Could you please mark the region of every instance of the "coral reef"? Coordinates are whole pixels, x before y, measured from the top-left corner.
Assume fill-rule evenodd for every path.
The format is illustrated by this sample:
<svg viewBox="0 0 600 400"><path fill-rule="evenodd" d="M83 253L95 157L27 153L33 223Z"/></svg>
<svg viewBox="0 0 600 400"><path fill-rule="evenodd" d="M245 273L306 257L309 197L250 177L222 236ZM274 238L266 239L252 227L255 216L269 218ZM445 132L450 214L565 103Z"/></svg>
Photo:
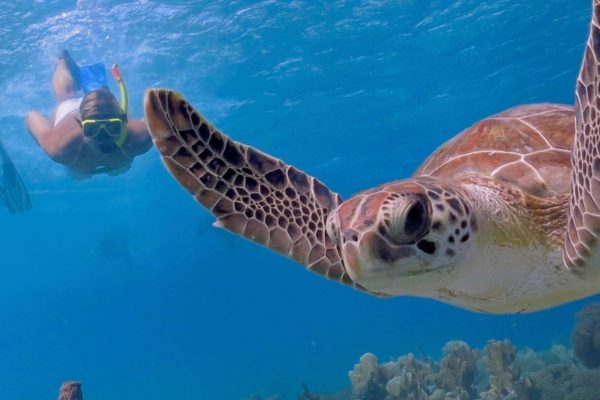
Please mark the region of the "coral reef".
<svg viewBox="0 0 600 400"><path fill-rule="evenodd" d="M600 392L600 370L586 368L578 363L573 353L564 346L555 345L549 350L538 352L528 349L519 350L508 340L489 340L484 350L473 350L466 343L455 341L447 343L443 350L444 356L440 361L426 360L418 360L411 354L399 357L397 361L379 364L374 354L367 353L361 357L359 362L349 374L353 393L346 399L351 400L530 400L598 400Z"/></svg>
<svg viewBox="0 0 600 400"><path fill-rule="evenodd" d="M522 399L527 398L526 393L531 386L530 379L521 379L521 373L520 368L517 364L517 349L507 340L500 341L494 340L489 340L486 349L486 353L484 360L489 379L489 389L480 393L480 399L485 400Z"/></svg>
<svg viewBox="0 0 600 400"><path fill-rule="evenodd" d="M442 358L438 361L430 359L418 359L411 353L381 364L373 353L364 353L349 374L350 389L334 394L319 394L310 392L305 384L297 400L539 400L600 400L600 368L592 369L600 366L600 303L587 305L577 316L577 321L572 336L572 349L557 343L547 350L537 351L528 348L518 349L508 340L489 340L483 349L472 349L466 342L452 341L444 345Z"/></svg>
<svg viewBox="0 0 600 400"><path fill-rule="evenodd" d="M475 380L477 372L478 351L471 349L465 342L453 341L446 344L443 349L444 357L438 362L427 360L418 360L411 354L398 358L398 360L379 365L375 356L369 352L361 357L359 362L349 374L352 387L351 400L381 399L386 400L466 400L478 398L475 386ZM485 400L495 400L495 392L505 392L512 391L513 375L519 369L514 366L513 347L507 342L489 342L486 363L491 372L489 375L493 384Z"/></svg>
<svg viewBox="0 0 600 400"><path fill-rule="evenodd" d="M426 398L428 388L433 382L433 372L429 363L417 360L412 354L400 357L396 362L390 362L379 365L376 357L371 353L366 353L360 358L359 362L349 374L352 387L351 399L355 400L366 399L419 399Z"/></svg>
<svg viewBox="0 0 600 400"><path fill-rule="evenodd" d="M434 381L438 391L438 397L445 393L451 393L459 399L466 399L474 397L474 382L476 370L477 356L477 352L471 349L465 342L459 341L451 341L446 344L443 349L444 356L440 362L440 370L435 374Z"/></svg>
<svg viewBox="0 0 600 400"><path fill-rule="evenodd" d="M418 360L411 354L400 357L395 361L379 364L376 357L370 353L364 354L349 375L353 391L347 400L563 400L597 400L600 392L600 371L587 369L579 365L570 351L563 346L557 345L546 351L538 352L528 349L519 352L509 340L490 340L482 351L473 350L466 343L457 341L450 342L443 348L444 356L440 361Z"/></svg>
<svg viewBox="0 0 600 400"><path fill-rule="evenodd" d="M60 390L58 400L83 400L83 396L80 382L74 381L69 381L62 384Z"/></svg>
<svg viewBox="0 0 600 400"><path fill-rule="evenodd" d="M443 350L444 356L440 362L434 362L430 360L418 360L411 354L397 358L398 360L379 365L375 356L369 353L362 356L359 362L349 374L350 380L353 388L351 400L367 400L371 399L392 400L449 400L454 399L459 400L472 399L475 394L474 383L477 359L477 354L464 342L454 341L446 344Z"/></svg>
<svg viewBox="0 0 600 400"><path fill-rule="evenodd" d="M575 354L583 364L589 368L596 368L600 366L600 303L593 303L588 305L576 314L576 323L572 335L573 350Z"/></svg>
<svg viewBox="0 0 600 400"><path fill-rule="evenodd" d="M548 367L531 375L531 380L534 385L527 399L538 400L593 400L599 398L600 390L600 372L597 370L590 370L566 364L556 364Z"/></svg>
<svg viewBox="0 0 600 400"><path fill-rule="evenodd" d="M575 316L577 320L572 335L573 350L557 343L547 350L518 349L508 340L489 340L484 349L472 349L467 343L460 341L449 341L443 348L443 355L440 360L418 359L411 353L381 364L373 353L364 353L348 375L351 387L338 393L328 394L311 392L304 382L296 400L596 400L600 399L600 360L600 302L587 306ZM62 384L58 400L83 400L80 382L70 381ZM246 400L283 400L283 396L275 394L266 397L257 394L246 397Z"/></svg>

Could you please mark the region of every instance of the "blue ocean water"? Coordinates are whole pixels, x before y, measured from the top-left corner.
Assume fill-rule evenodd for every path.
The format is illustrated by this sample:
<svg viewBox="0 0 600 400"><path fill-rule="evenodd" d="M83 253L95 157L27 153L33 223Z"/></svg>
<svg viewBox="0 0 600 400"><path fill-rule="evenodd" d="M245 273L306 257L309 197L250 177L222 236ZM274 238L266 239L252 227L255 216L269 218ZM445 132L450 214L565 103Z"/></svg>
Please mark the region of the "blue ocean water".
<svg viewBox="0 0 600 400"><path fill-rule="evenodd" d="M510 338L516 345L544 348L555 342L568 343L574 312L590 299L530 315L494 316L472 313L428 300L411 298L375 299L312 275L288 260L211 226L212 218L168 175L154 149L136 160L130 172L117 177L100 176L84 181L73 180L62 166L50 162L27 133L24 123L25 112L34 109L50 114L54 106L50 82L56 56L64 47L82 64L118 62L128 84L132 114L141 118L143 89L156 86L177 89L228 135L283 159L318 178L345 197L366 188L410 175L427 155L446 140L479 119L517 104L537 102L573 103L573 91L589 23L589 0L544 0L256 1L38 1L4 3L0 10L0 136L31 193L33 210L17 217L0 209L0 399L53 399L62 380L82 380L86 399L239 399L251 393L279 393L292 400L304 381L314 390L334 392L348 385L347 372L365 351L375 352L382 360L409 352L437 357L446 341L460 339L481 347L489 338Z"/></svg>

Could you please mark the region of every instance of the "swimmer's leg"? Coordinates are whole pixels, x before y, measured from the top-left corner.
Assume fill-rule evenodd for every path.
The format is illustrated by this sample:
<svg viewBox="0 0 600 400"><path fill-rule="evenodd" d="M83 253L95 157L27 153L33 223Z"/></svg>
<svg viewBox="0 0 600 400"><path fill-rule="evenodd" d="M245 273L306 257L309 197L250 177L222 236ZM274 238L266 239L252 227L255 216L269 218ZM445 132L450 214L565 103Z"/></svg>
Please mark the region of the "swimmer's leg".
<svg viewBox="0 0 600 400"><path fill-rule="evenodd" d="M66 100L78 97L77 90L80 89L80 77L79 68L66 50L62 50L58 58L54 74L52 80L52 85L55 96L56 97L57 105Z"/></svg>

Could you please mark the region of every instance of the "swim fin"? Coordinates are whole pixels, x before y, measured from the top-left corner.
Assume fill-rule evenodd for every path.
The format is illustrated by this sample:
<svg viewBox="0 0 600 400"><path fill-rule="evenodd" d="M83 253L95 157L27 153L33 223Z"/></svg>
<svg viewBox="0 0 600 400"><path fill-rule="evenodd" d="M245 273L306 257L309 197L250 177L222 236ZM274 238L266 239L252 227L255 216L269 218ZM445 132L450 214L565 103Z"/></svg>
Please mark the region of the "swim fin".
<svg viewBox="0 0 600 400"><path fill-rule="evenodd" d="M18 174L1 141L0 142L0 199L6 206L11 214L21 213L31 209L31 203L29 195L25 186L22 180Z"/></svg>
<svg viewBox="0 0 600 400"><path fill-rule="evenodd" d="M106 69L103 63L97 63L92 65L84 66L79 67L80 73L81 85L82 89L86 94L91 91L104 87L104 88L108 88L108 85L106 75Z"/></svg>

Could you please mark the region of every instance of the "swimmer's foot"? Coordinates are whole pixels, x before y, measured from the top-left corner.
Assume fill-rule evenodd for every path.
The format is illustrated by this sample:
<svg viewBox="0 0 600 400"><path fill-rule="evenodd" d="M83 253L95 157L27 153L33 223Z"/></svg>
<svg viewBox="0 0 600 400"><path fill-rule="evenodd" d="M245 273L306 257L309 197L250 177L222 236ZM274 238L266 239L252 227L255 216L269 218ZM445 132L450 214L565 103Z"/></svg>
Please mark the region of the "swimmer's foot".
<svg viewBox="0 0 600 400"><path fill-rule="evenodd" d="M80 70L78 66L72 58L67 50L64 49L59 52L58 59L64 60L67 67L76 84L76 89L79 90L81 89L81 85Z"/></svg>

